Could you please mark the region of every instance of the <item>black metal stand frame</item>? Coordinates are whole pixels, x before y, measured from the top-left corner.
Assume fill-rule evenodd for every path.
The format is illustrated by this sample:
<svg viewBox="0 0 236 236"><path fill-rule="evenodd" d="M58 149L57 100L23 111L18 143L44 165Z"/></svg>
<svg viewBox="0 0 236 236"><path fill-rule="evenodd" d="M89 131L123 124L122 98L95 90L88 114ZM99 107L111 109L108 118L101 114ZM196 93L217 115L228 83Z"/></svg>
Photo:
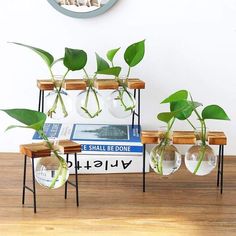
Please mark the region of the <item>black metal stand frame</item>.
<svg viewBox="0 0 236 236"><path fill-rule="evenodd" d="M74 154L75 160L75 184L68 180L67 181L65 184L65 199L67 199L67 195L68 185L69 184L74 187L76 188L76 203L78 208L79 204L79 197L78 182L78 166L77 157L77 153ZM68 164L69 158L69 154L66 154L66 160Z"/></svg>
<svg viewBox="0 0 236 236"><path fill-rule="evenodd" d="M24 165L23 180L23 184L22 201L22 205L26 204L25 203L25 191L26 189L31 192L33 193L33 199L34 213L36 213L36 195L35 176L35 166L34 161L35 157L32 157L32 181L33 189L27 186L26 183L26 179L27 161L27 155L25 155L24 158ZM79 192L78 185L77 160L77 153L74 153L75 163L75 184L71 182L68 179L67 182L65 184L65 199L67 199L67 189L68 183L76 188L76 200L77 208L79 205ZM68 164L68 162L69 154L65 154L67 155L66 160Z"/></svg>
<svg viewBox="0 0 236 236"><path fill-rule="evenodd" d="M44 112L44 90L40 90L39 88L39 92L38 107L38 111L40 112Z"/></svg>
<svg viewBox="0 0 236 236"><path fill-rule="evenodd" d="M218 165L217 176L217 185L218 189L220 186L220 191L221 195L223 192L224 168L224 145L219 145ZM146 190L145 169L145 163L146 155L145 157L146 144L143 144L143 192L147 191Z"/></svg>
<svg viewBox="0 0 236 236"><path fill-rule="evenodd" d="M132 119L132 128L134 128L135 122L135 117L139 118L138 119L138 130L139 134L141 130L140 124L141 114L140 115L141 107L141 103L140 105L141 101L140 90L141 89L134 89L134 95L133 93L134 98L136 101L137 105L136 104L137 109L137 113L136 111L136 107L134 111L133 110ZM138 98L136 99L136 95L137 91L138 90L138 96L137 96Z"/></svg>

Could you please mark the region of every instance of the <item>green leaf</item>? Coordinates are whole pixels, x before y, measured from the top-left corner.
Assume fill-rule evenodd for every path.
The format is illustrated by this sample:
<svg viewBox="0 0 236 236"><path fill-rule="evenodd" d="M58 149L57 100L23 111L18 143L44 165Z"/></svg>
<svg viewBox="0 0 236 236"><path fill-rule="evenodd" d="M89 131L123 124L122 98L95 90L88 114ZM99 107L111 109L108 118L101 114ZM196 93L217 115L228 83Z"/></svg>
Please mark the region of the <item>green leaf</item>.
<svg viewBox="0 0 236 236"><path fill-rule="evenodd" d="M108 75L112 75L116 77L118 77L121 71L121 67L112 67L101 71L95 72L98 74Z"/></svg>
<svg viewBox="0 0 236 236"><path fill-rule="evenodd" d="M15 42L11 42L11 43L22 46L28 48L32 50L40 56L45 62L50 69L53 64L54 60L54 59L52 55L50 53L39 48L33 47L28 45Z"/></svg>
<svg viewBox="0 0 236 236"><path fill-rule="evenodd" d="M205 107L202 112L202 118L204 119L208 119L225 120L230 120L228 116L224 110L220 106L216 105L210 105L206 107Z"/></svg>
<svg viewBox="0 0 236 236"><path fill-rule="evenodd" d="M181 100L186 100L188 97L188 91L184 90L180 90L172 94L161 102L161 104L165 103L169 103Z"/></svg>
<svg viewBox="0 0 236 236"><path fill-rule="evenodd" d="M178 100L180 101L171 102L170 105L170 110L175 113L175 117L180 120L185 120L189 118L194 110L198 107L202 105L203 104L194 101L182 100Z"/></svg>
<svg viewBox="0 0 236 236"><path fill-rule="evenodd" d="M157 116L157 118L161 121L166 122L164 123L169 123L169 122L175 115L175 113L173 112L162 112L164 113L159 113Z"/></svg>
<svg viewBox="0 0 236 236"><path fill-rule="evenodd" d="M113 49L108 51L106 55L108 60L112 63L113 63L114 55L115 57L116 53L121 49L119 48L115 49Z"/></svg>
<svg viewBox="0 0 236 236"><path fill-rule="evenodd" d="M124 58L127 64L131 67L133 67L140 63L140 60L141 62L143 58L145 53L145 40L138 42L131 45L126 49L124 56Z"/></svg>
<svg viewBox="0 0 236 236"><path fill-rule="evenodd" d="M78 49L65 48L65 53L63 62L66 68L67 66L68 70L75 71L83 69L87 63L87 55L85 51Z"/></svg>
<svg viewBox="0 0 236 236"><path fill-rule="evenodd" d="M170 110L175 113L175 117L180 120L184 120L190 117L193 111L193 107L188 101L184 100L178 100L180 101L171 102L170 105Z"/></svg>
<svg viewBox="0 0 236 236"><path fill-rule="evenodd" d="M101 57L96 53L97 68L97 72L100 71L102 71L110 68L109 64Z"/></svg>
<svg viewBox="0 0 236 236"><path fill-rule="evenodd" d="M44 124L46 120L46 116L44 113L32 110L26 109L4 109L6 110L1 110L6 113L11 117L22 123L27 126L20 126L16 125L10 126L6 130L17 127L24 128L30 128L36 130L36 131L44 129L43 128Z"/></svg>

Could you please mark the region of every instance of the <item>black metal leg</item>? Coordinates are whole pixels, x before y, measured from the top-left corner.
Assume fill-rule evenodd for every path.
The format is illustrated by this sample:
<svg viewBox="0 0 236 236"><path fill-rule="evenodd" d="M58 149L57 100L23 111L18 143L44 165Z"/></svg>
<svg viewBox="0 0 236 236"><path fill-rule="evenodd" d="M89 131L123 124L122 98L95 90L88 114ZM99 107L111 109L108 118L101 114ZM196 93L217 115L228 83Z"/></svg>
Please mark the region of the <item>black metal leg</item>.
<svg viewBox="0 0 236 236"><path fill-rule="evenodd" d="M140 109L140 89L138 89L138 130L140 134L140 128L141 130L140 125L140 119L141 113L140 115L141 110Z"/></svg>
<svg viewBox="0 0 236 236"><path fill-rule="evenodd" d="M26 169L27 161L27 157L25 154L24 159L24 165L23 180L23 187L22 200L22 204L26 203L25 202L25 192L26 178Z"/></svg>
<svg viewBox="0 0 236 236"><path fill-rule="evenodd" d="M42 92L43 91L39 90L39 95L38 108L39 113L41 110L41 102Z"/></svg>
<svg viewBox="0 0 236 236"><path fill-rule="evenodd" d="M42 103L41 108L42 108L41 112L44 112L44 91L42 89L42 101L41 105Z"/></svg>
<svg viewBox="0 0 236 236"><path fill-rule="evenodd" d="M65 199L67 199L67 191L68 187L68 183L66 180L65 187ZM69 158L69 154L66 154L66 161L68 164Z"/></svg>
<svg viewBox="0 0 236 236"><path fill-rule="evenodd" d="M146 152L145 154L146 148L146 144L143 144L143 192L147 191L146 190L146 188L145 183L146 185L145 180L145 164L146 160L145 162L146 158L146 154L145 156Z"/></svg>
<svg viewBox="0 0 236 236"><path fill-rule="evenodd" d="M77 157L77 153L75 153L75 174L76 188L76 198L77 208L79 205L79 197L78 182L78 172Z"/></svg>
<svg viewBox="0 0 236 236"><path fill-rule="evenodd" d="M217 179L217 187L219 187L220 173L221 158L221 155L222 145L219 145L219 149L218 164Z"/></svg>
<svg viewBox="0 0 236 236"><path fill-rule="evenodd" d="M136 113L134 109L132 116L132 128L134 128L135 114L136 116L135 112ZM136 89L134 89L134 98L136 101Z"/></svg>
<svg viewBox="0 0 236 236"><path fill-rule="evenodd" d="M34 213L36 213L36 193L35 182L35 178L34 163L34 157L32 157L32 173L33 187L33 193L34 207Z"/></svg>
<svg viewBox="0 0 236 236"><path fill-rule="evenodd" d="M221 195L223 192L223 172L224 168L223 170L224 162L224 147L222 144L221 153Z"/></svg>

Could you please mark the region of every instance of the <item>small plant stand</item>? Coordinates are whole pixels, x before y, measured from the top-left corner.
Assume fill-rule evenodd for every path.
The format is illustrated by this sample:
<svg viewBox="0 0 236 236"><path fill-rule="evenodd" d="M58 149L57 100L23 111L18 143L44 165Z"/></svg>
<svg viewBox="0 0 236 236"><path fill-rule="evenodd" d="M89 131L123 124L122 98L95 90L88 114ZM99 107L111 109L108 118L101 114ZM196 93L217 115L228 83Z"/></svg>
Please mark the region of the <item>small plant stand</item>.
<svg viewBox="0 0 236 236"><path fill-rule="evenodd" d="M223 191L223 182L224 172L223 174L224 168L224 146L227 145L227 138L224 133L225 132L208 132L207 135L207 140L209 145L218 145L219 147L218 165L217 178L217 187L221 186L220 187L220 192L222 195ZM141 134L141 139L143 146L143 193L144 191L145 193L146 189L145 183L146 185L145 176L145 153L146 145L149 144L158 144L163 133L159 131L142 131ZM173 144L177 144L186 145L184 144L192 145L196 143L197 139L193 131L174 131L172 135L172 140Z"/></svg>
<svg viewBox="0 0 236 236"><path fill-rule="evenodd" d="M136 108L133 112L132 117L132 127L134 127L135 121L135 117L137 118L137 122L139 129L139 133L140 131L140 107L141 99L140 90L145 89L145 82L139 79L128 79L127 87L132 90L133 90L133 94L136 101ZM39 89L38 110L39 111L44 112L44 105L45 91L50 91L54 90L54 85L51 80L37 80L37 86ZM94 87L99 90L115 90L119 88L119 83L114 79L97 79L94 83ZM81 79L67 79L63 85L63 89L68 90L86 90L87 86L87 82ZM60 83L60 81L56 81L56 84Z"/></svg>
<svg viewBox="0 0 236 236"><path fill-rule="evenodd" d="M22 202L23 206L25 202L25 191L26 189L33 193L33 197L34 213L36 213L36 196L35 175L35 158L40 158L47 157L51 155L51 151L44 142L40 142L42 143L24 144L20 145L20 153L24 155L24 162L23 181L23 185ZM67 155L66 156L67 162L70 154L74 154L75 162L75 184L71 182L68 180L65 184L65 200L67 197L67 192L68 184L69 184L75 187L76 191L76 200L77 208L79 205L79 199L78 180L77 169L78 171L77 164L77 153L81 152L81 145L78 144L69 140L60 140L58 146L60 152ZM26 179L27 161L27 157L32 159L32 185L33 187L31 188L26 185Z"/></svg>

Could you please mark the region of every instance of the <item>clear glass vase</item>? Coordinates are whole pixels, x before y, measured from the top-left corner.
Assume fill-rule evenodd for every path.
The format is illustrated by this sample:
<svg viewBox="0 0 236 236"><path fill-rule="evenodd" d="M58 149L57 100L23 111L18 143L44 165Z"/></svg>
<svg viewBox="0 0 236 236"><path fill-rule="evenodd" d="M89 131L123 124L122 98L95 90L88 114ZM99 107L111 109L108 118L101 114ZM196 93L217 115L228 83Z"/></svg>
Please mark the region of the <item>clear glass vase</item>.
<svg viewBox="0 0 236 236"><path fill-rule="evenodd" d="M102 112L103 106L103 101L102 96L98 93L97 89L96 91L93 87L88 87L86 90L79 93L76 98L76 110L79 115L85 118L94 118L98 116Z"/></svg>
<svg viewBox="0 0 236 236"><path fill-rule="evenodd" d="M212 148L210 146L201 144L202 143L197 143L197 144L191 147L187 152L185 156L185 164L187 169L192 173L196 175L203 176L208 174L211 173L216 166L217 162L217 157L214 152Z"/></svg>
<svg viewBox="0 0 236 236"><path fill-rule="evenodd" d="M151 150L150 157L150 165L153 170L158 174L163 175L168 175L172 174L178 170L180 168L181 164L181 155L178 151L176 147L173 145L169 139L165 140L166 139L162 139L160 143Z"/></svg>
<svg viewBox="0 0 236 236"><path fill-rule="evenodd" d="M60 119L65 118L72 109L72 102L71 98L66 91L62 89L59 91L55 89L52 91L51 91L46 95L45 100L45 109L49 117L53 119Z"/></svg>
<svg viewBox="0 0 236 236"><path fill-rule="evenodd" d="M35 178L38 183L42 186L49 189L56 189L63 186L68 179L69 175L69 172L67 164L65 160L60 156L58 157L52 152L51 156L47 157L40 158L37 162L35 169Z"/></svg>
<svg viewBox="0 0 236 236"><path fill-rule="evenodd" d="M120 119L125 118L131 116L134 111L136 103L135 99L131 93L124 87L119 87L118 89L112 92L109 96L107 100L108 109L111 114L115 117Z"/></svg>

